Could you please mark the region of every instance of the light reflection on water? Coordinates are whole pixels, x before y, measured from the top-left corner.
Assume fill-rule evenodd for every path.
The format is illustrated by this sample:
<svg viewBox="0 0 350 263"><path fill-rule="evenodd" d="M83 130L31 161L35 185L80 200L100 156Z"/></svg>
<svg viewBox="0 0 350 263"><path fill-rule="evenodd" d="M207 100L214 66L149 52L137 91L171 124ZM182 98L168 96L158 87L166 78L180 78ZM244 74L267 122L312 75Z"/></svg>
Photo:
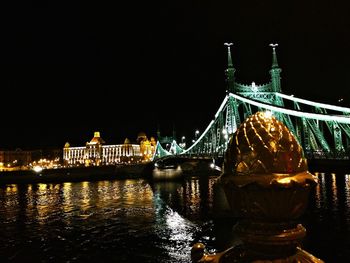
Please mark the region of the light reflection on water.
<svg viewBox="0 0 350 263"><path fill-rule="evenodd" d="M182 181L149 183L143 179L51 184L9 185L0 187L0 262L14 262L25 261L30 257L32 261L43 262L62 261L83 262L131 262L135 261L150 262L190 262L190 249L195 242L203 242L211 252L220 251L226 248L232 238L230 232L235 221L230 218L221 218L214 214L215 193L214 189L215 177L194 177ZM308 209L301 220L308 232L305 242L305 249L328 262L336 262L349 259L349 253L347 249L350 245L349 237L350 221L350 174L315 173L319 179L319 183L312 193ZM334 245L338 248L330 253L328 244Z"/></svg>
<svg viewBox="0 0 350 263"><path fill-rule="evenodd" d="M345 219L346 217L346 222L348 227L348 231L350 231L350 174L345 174L345 206L347 211L346 212L347 217L346 215Z"/></svg>
<svg viewBox="0 0 350 263"><path fill-rule="evenodd" d="M136 260L146 262L189 262L190 244L193 240L193 233L196 233L196 225L168 206L166 202L159 197L166 191L173 197L174 203L179 198L177 185L168 184L169 188L160 185L153 191L150 185L145 181L141 180L125 180L53 184L11 185L0 188L0 221L1 225L0 234L0 262L12 261L17 262L25 260L29 257L34 261L42 262L49 261L82 261L95 262L104 261L129 262Z"/></svg>
<svg viewBox="0 0 350 263"><path fill-rule="evenodd" d="M301 219L303 224L307 230L307 235L304 244L306 249L310 252L319 257L327 262L347 262L350 258L350 252L348 248L350 245L349 230L350 232L350 211L349 174L321 173L315 173L319 180L319 183L311 194L308 208L305 214Z"/></svg>

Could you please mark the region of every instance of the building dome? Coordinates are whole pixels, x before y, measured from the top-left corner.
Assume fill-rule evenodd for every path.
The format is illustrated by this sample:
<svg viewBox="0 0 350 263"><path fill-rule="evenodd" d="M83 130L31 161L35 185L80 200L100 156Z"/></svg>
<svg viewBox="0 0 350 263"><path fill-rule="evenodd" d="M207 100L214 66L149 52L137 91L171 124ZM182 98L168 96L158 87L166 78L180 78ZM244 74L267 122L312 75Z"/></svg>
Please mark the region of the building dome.
<svg viewBox="0 0 350 263"><path fill-rule="evenodd" d="M258 112L248 118L241 124L236 133L231 139L226 155L225 166L233 168L234 174L258 174L279 173L286 174L297 173L307 171L307 162L303 155L303 150L294 136L285 125L274 117L268 112Z"/></svg>
<svg viewBox="0 0 350 263"><path fill-rule="evenodd" d="M69 142L66 142L64 146L64 148L69 148L70 146Z"/></svg>
<svg viewBox="0 0 350 263"><path fill-rule="evenodd" d="M139 132L137 136L136 142L137 141L139 143L142 141L147 140L147 137L145 133L143 132Z"/></svg>
<svg viewBox="0 0 350 263"><path fill-rule="evenodd" d="M145 132L141 132L143 131L139 132L137 137L146 137L146 136Z"/></svg>
<svg viewBox="0 0 350 263"><path fill-rule="evenodd" d="M156 146L157 143L155 138L152 136L150 139L151 145Z"/></svg>
<svg viewBox="0 0 350 263"><path fill-rule="evenodd" d="M127 138L125 138L124 143L125 144L130 144L131 143L129 139Z"/></svg>
<svg viewBox="0 0 350 263"><path fill-rule="evenodd" d="M94 131L94 136L91 140L89 144L104 144L105 142L100 136L100 132L96 131L95 133Z"/></svg>

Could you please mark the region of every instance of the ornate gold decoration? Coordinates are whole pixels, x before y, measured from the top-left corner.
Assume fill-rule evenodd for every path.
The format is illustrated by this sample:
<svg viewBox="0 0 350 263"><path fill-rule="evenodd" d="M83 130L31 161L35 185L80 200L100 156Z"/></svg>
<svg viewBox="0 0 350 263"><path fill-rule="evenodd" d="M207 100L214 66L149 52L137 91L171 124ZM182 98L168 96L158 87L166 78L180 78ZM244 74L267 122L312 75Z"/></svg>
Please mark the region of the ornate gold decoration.
<svg viewBox="0 0 350 263"><path fill-rule="evenodd" d="M225 173L246 174L289 173L296 173L307 170L307 161L304 157L302 148L297 141L294 136L285 125L269 114L264 112L258 112L248 118L241 124L236 132L235 136L231 138L227 152L225 162L227 166L234 170L226 170Z"/></svg>
<svg viewBox="0 0 350 263"><path fill-rule="evenodd" d="M300 248L300 244L306 233L305 228L296 221L306 209L310 189L317 184L317 178L308 172L307 161L304 156L302 148L294 136L283 123L279 121L269 113L263 112L259 112L247 118L240 126L230 141L225 157L223 174L218 178L218 183L223 188L232 212L239 220L233 230L235 234L241 240L242 245L233 247L215 256L206 253L204 248L197 244L192 248L203 254L201 259L193 262L318 262L323 262Z"/></svg>

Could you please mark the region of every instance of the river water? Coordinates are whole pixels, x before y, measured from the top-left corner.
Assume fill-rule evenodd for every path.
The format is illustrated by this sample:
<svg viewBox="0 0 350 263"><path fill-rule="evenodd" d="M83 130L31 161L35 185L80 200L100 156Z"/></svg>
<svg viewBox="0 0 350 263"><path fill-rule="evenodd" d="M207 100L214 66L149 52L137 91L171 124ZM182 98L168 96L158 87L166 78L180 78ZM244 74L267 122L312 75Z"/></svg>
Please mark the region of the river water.
<svg viewBox="0 0 350 263"><path fill-rule="evenodd" d="M235 222L232 218L218 217L215 212L213 187L216 177L204 177L189 178L179 182L160 182L151 184L144 179L48 184L25 184L0 186L0 262L190 262L190 249L195 242L205 243L210 252L220 251L228 247L231 238L231 229ZM319 178L319 184L311 195L308 210L300 220L307 230L307 236L303 244L304 249L327 262L350 262L350 174L316 173Z"/></svg>

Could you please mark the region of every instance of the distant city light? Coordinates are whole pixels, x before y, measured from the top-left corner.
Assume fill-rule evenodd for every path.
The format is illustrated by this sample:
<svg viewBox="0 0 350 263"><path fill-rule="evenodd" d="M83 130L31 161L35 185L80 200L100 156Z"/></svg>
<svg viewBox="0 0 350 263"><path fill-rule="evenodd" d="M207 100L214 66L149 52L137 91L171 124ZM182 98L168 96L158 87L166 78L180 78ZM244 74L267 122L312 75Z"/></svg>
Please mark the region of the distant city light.
<svg viewBox="0 0 350 263"><path fill-rule="evenodd" d="M40 166L35 166L34 165L33 170L38 173L42 171L44 169Z"/></svg>

